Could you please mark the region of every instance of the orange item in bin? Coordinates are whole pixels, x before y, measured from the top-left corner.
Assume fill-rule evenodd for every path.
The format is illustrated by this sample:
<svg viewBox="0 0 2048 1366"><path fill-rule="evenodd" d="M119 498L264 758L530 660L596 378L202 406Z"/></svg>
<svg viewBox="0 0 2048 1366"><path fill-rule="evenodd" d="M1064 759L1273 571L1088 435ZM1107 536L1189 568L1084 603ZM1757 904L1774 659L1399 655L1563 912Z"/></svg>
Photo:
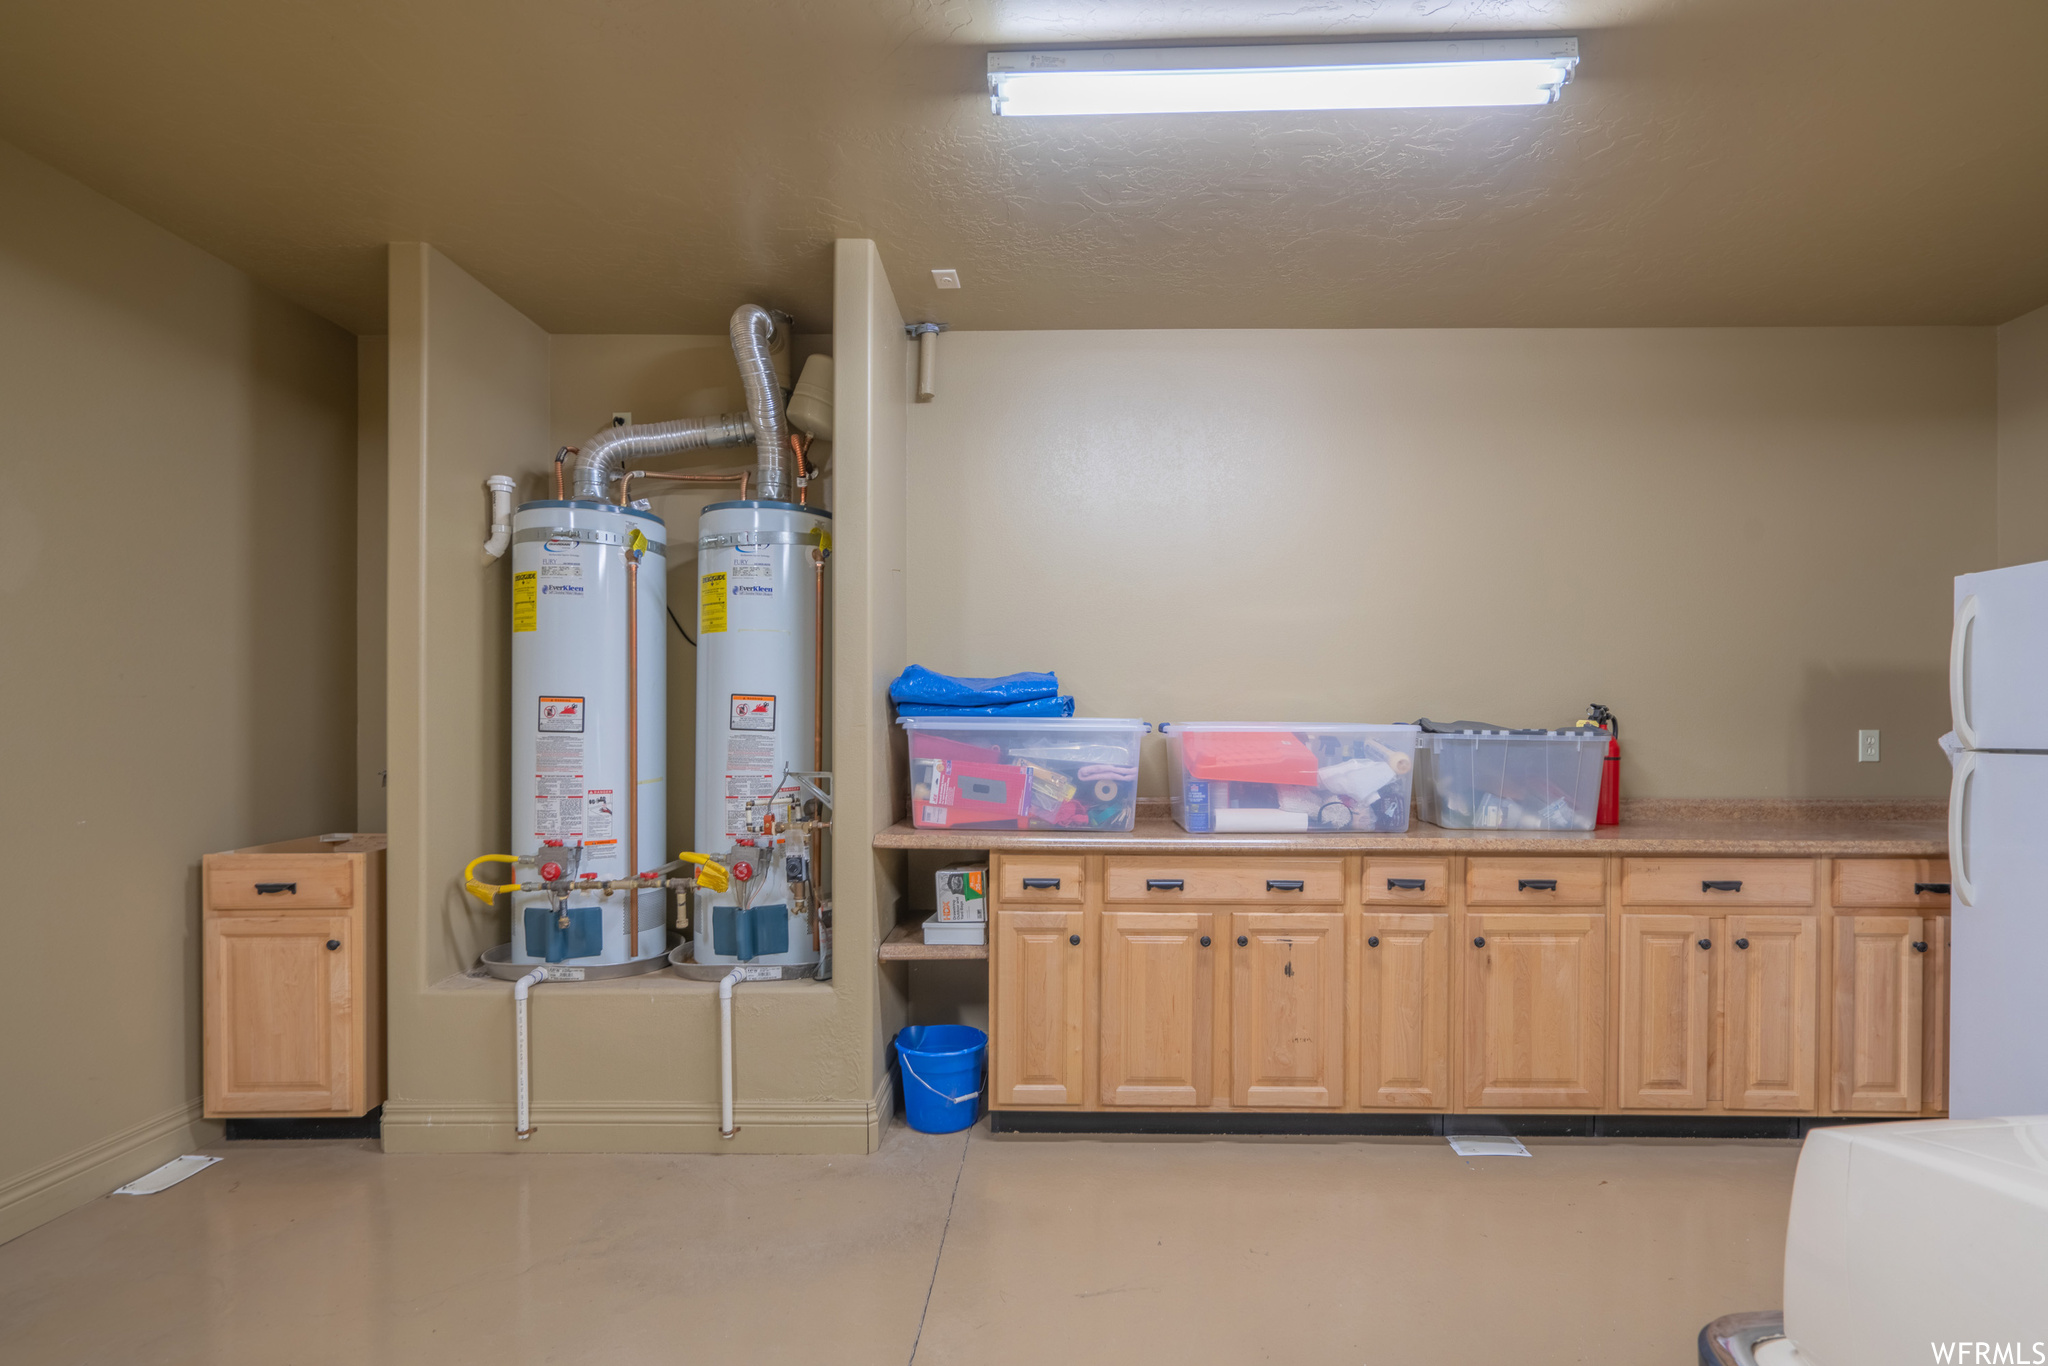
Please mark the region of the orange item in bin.
<svg viewBox="0 0 2048 1366"><path fill-rule="evenodd" d="M1186 732L1181 739L1183 761L1189 778L1208 781L1251 782L1313 787L1318 785L1318 764L1312 752L1294 733L1283 731L1198 730Z"/></svg>

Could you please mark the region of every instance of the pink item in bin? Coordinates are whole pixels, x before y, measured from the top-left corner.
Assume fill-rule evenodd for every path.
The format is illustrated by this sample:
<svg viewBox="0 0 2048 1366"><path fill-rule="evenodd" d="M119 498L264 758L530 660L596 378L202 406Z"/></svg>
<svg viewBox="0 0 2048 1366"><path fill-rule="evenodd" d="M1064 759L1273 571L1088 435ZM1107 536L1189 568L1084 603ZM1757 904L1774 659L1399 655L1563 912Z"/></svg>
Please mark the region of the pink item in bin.
<svg viewBox="0 0 2048 1366"><path fill-rule="evenodd" d="M910 733L910 755L911 759L960 760L972 763L1000 764L1002 756L1000 748L992 745L976 745L914 730Z"/></svg>
<svg viewBox="0 0 2048 1366"><path fill-rule="evenodd" d="M941 827L997 823L1023 825L1030 784L1026 770L1019 766L951 760L923 759L913 764L914 779L923 791L915 796L920 825Z"/></svg>

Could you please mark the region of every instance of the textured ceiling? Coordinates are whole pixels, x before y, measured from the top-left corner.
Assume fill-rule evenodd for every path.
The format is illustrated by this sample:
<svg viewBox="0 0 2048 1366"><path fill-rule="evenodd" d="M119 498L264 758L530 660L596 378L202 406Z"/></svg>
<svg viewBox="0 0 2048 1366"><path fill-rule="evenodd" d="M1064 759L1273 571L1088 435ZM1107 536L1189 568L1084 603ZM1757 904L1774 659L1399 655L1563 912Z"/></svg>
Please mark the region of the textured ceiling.
<svg viewBox="0 0 2048 1366"><path fill-rule="evenodd" d="M724 0L10 0L0 11L0 134L350 328L383 327L382 242L431 240L551 331L715 332L740 298L792 309L806 331L829 322L831 238L876 238L906 311L970 328L1499 326L2001 322L2048 300L2048 5L2038 0L1369 0ZM1560 105L1539 109L1003 120L988 113L980 76L986 48L1096 42L1538 32L1578 34L1584 61ZM959 269L964 289L933 291L931 268Z"/></svg>

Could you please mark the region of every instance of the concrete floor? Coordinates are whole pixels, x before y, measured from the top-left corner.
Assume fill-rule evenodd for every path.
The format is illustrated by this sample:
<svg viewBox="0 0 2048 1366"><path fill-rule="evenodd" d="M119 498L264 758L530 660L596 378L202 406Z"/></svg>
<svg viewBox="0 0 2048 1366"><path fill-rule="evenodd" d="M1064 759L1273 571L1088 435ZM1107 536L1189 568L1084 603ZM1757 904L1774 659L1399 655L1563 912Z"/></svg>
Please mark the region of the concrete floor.
<svg viewBox="0 0 2048 1366"><path fill-rule="evenodd" d="M0 1247L0 1356L10 1363L274 1364L727 1362L952 1366L1251 1363L1693 1366L1697 1328L1722 1312L1776 1307L1796 1143L1530 1139L1531 1159L1458 1159L1441 1140L1072 1139L990 1136L983 1127L939 1138L893 1128L876 1157L383 1156L372 1143L240 1143L214 1150L228 1159L158 1196L105 1198Z"/></svg>

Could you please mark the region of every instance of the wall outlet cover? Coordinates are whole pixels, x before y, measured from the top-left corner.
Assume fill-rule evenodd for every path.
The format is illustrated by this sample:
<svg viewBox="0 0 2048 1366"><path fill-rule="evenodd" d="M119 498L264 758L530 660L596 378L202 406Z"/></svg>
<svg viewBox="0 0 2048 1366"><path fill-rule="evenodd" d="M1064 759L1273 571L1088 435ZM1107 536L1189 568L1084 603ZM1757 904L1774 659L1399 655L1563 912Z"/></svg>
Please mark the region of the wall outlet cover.
<svg viewBox="0 0 2048 1366"><path fill-rule="evenodd" d="M1880 762L1880 732L1876 730L1860 730L1858 734L1858 762Z"/></svg>

